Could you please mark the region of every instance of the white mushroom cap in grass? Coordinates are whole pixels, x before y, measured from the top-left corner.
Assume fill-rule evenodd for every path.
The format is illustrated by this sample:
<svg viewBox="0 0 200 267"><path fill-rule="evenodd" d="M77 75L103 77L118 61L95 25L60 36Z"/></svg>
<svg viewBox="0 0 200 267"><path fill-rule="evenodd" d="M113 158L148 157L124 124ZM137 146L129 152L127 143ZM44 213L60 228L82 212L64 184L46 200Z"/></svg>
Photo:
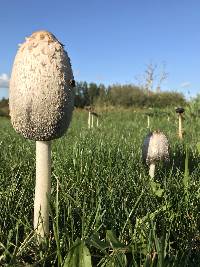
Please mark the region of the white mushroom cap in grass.
<svg viewBox="0 0 200 267"><path fill-rule="evenodd" d="M155 166L156 162L161 161L168 161L169 159L169 143L167 138L162 132L158 131L154 131L154 132L149 133L145 138L143 145L142 151L142 155L143 159L148 166L149 164L150 168L149 173L152 178L154 177L155 170Z"/></svg>
<svg viewBox="0 0 200 267"><path fill-rule="evenodd" d="M62 45L53 34L47 31L39 31L32 34L20 47L15 58L10 81L9 103L11 120L13 126L17 132L22 134L26 138L35 140L46 141L61 137L67 129L71 119L74 103L74 94L73 90L74 84L73 75L69 58Z"/></svg>

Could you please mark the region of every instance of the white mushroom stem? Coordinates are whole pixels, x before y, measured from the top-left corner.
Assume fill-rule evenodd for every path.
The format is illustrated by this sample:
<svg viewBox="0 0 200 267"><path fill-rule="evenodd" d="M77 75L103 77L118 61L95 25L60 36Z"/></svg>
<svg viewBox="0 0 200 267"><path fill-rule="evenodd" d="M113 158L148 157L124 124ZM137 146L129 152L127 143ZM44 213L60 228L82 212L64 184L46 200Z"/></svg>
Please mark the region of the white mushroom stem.
<svg viewBox="0 0 200 267"><path fill-rule="evenodd" d="M182 131L182 114L179 114L179 138L182 139L183 138Z"/></svg>
<svg viewBox="0 0 200 267"><path fill-rule="evenodd" d="M89 110L88 119L88 127L90 130L91 126L91 112Z"/></svg>
<svg viewBox="0 0 200 267"><path fill-rule="evenodd" d="M151 116L147 115L147 128L150 128L150 117Z"/></svg>
<svg viewBox="0 0 200 267"><path fill-rule="evenodd" d="M35 189L34 212L34 230L35 228L37 234L42 237L49 234L49 201L51 186L51 142L49 141L36 141L36 182Z"/></svg>
<svg viewBox="0 0 200 267"><path fill-rule="evenodd" d="M155 163L151 163L149 169L149 174L151 178L154 178L155 172Z"/></svg>
<svg viewBox="0 0 200 267"><path fill-rule="evenodd" d="M94 123L94 115L92 115L92 122L91 126L93 129Z"/></svg>

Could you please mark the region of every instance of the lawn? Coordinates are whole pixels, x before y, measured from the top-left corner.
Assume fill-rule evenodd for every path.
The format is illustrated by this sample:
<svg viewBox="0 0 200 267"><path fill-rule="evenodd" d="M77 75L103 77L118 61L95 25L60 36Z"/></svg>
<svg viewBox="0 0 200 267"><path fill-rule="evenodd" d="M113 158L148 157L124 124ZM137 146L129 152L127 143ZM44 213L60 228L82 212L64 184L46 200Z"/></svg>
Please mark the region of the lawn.
<svg viewBox="0 0 200 267"><path fill-rule="evenodd" d="M156 169L156 174L154 180L150 179L147 166L141 160L141 149L144 138L148 134L147 123L147 117L143 112L130 110L116 110L102 112L99 127L87 129L87 112L78 110L74 112L73 119L68 132L61 138L52 142L52 187L50 203L51 210L50 219L50 235L42 244L38 244L33 231L33 211L35 176L35 142L26 140L15 132L8 119L0 118L0 266L68 266L81 267L99 266L103 267L165 266L200 266L200 144L200 121L186 116L184 123L184 140L178 140L178 120L176 115L171 111L170 120L161 112L150 118L150 126L151 130L159 129L165 133L169 140L170 146L170 161L166 164L159 164Z"/></svg>

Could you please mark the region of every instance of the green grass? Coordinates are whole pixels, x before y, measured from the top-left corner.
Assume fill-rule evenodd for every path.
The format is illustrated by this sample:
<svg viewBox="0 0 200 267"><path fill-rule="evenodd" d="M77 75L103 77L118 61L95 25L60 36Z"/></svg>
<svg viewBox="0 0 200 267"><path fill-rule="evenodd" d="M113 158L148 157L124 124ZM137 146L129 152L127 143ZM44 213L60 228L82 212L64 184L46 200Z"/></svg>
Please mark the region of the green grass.
<svg viewBox="0 0 200 267"><path fill-rule="evenodd" d="M73 120L67 134L62 138L52 142L52 183L50 227L50 237L46 239L44 243L38 245L33 230L33 210L35 175L35 143L16 134L8 120L0 117L0 266L25 266L30 263L34 266L90 266L90 254L93 266L200 266L200 188L200 156L197 146L200 136L200 121L184 120L185 137L183 141L178 140L177 133L177 117L172 115L169 123L165 117L151 117L151 130L160 129L168 136L170 143L170 162L164 166L159 165L153 182L149 179L147 167L143 165L141 158L141 147L144 137L148 133L146 116L139 112L123 111L103 112L99 128L87 129L87 114L83 112L74 112Z"/></svg>

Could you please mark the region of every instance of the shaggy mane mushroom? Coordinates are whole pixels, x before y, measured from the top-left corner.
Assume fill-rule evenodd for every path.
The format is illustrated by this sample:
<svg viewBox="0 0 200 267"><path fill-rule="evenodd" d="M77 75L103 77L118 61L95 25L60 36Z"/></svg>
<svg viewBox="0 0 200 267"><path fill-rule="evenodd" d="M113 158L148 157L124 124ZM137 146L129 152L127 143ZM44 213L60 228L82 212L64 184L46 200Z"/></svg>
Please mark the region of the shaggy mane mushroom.
<svg viewBox="0 0 200 267"><path fill-rule="evenodd" d="M179 107L175 109L177 114L178 114L179 122L179 129L178 134L180 139L183 139L183 129L182 128L183 116L184 110L185 112L184 108L180 107Z"/></svg>
<svg viewBox="0 0 200 267"><path fill-rule="evenodd" d="M15 130L26 138L31 139L36 141L36 181L35 190L34 213L34 228L41 237L49 233L49 202L51 182L50 176L51 172L51 140L61 137L66 132L71 120L74 103L74 92L73 88L75 84L69 58L61 43L56 38L53 34L47 31L37 31L27 38L25 42L21 44L15 58L12 70L9 94L9 104L11 120L13 126Z"/></svg>
<svg viewBox="0 0 200 267"><path fill-rule="evenodd" d="M143 161L149 166L149 174L151 178L153 178L155 174L155 171L156 163L160 161L168 161L169 157L169 145L167 137L161 132L159 131L156 131L149 133L145 138L143 143L142 154Z"/></svg>

